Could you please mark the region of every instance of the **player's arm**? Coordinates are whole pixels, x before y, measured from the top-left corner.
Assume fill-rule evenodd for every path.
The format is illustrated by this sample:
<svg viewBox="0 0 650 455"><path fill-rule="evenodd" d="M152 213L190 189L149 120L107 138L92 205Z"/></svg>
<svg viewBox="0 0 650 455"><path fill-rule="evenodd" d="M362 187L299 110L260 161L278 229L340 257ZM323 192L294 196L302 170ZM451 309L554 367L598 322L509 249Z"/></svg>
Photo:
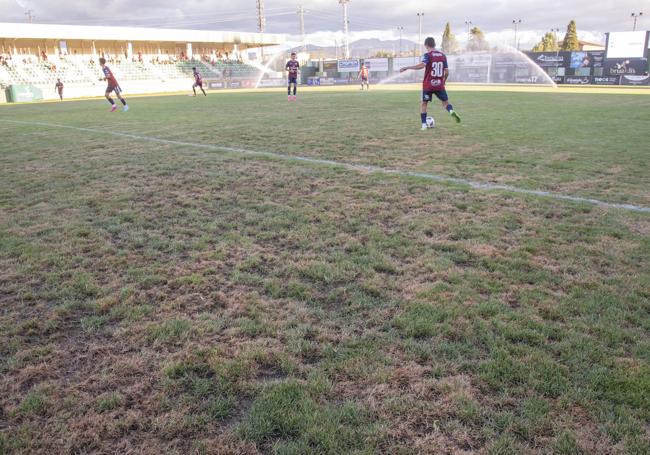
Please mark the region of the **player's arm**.
<svg viewBox="0 0 650 455"><path fill-rule="evenodd" d="M445 56L445 58L443 64L443 79L446 84L446 82L449 76L449 72L448 63Z"/></svg>
<svg viewBox="0 0 650 455"><path fill-rule="evenodd" d="M408 70L420 70L425 68L427 64L423 63L418 63L420 64L404 67L400 69L400 73L404 72Z"/></svg>

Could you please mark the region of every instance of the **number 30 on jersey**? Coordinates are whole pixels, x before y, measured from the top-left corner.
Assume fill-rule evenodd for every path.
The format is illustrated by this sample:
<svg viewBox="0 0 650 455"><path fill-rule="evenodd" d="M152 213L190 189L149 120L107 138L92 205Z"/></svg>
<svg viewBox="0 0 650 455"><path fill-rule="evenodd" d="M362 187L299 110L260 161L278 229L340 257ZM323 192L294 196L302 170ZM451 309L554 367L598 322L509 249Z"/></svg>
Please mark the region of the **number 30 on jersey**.
<svg viewBox="0 0 650 455"><path fill-rule="evenodd" d="M443 62L434 62L432 65L431 73L431 77L434 78L439 78L443 77L443 73L444 67Z"/></svg>

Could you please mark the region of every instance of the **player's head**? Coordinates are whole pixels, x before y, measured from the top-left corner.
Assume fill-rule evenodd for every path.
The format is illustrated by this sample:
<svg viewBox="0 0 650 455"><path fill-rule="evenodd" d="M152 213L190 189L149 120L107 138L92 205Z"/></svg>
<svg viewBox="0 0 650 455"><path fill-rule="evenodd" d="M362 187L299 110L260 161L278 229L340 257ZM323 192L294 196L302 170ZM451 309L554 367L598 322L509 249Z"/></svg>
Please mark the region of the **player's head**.
<svg viewBox="0 0 650 455"><path fill-rule="evenodd" d="M61 82L60 78L57 78L57 82Z"/></svg>
<svg viewBox="0 0 650 455"><path fill-rule="evenodd" d="M291 59L294 60L296 59L297 55L295 52L292 52L291 55Z"/></svg>
<svg viewBox="0 0 650 455"><path fill-rule="evenodd" d="M101 57L100 59L99 57L99 61L100 65L104 66L106 63L106 62L105 58Z"/></svg>
<svg viewBox="0 0 650 455"><path fill-rule="evenodd" d="M435 39L432 37L427 37L424 42L424 46L428 49L430 50L435 49L436 45Z"/></svg>
<svg viewBox="0 0 650 455"><path fill-rule="evenodd" d="M196 67L194 67L192 68L195 73L197 71L196 68Z"/></svg>

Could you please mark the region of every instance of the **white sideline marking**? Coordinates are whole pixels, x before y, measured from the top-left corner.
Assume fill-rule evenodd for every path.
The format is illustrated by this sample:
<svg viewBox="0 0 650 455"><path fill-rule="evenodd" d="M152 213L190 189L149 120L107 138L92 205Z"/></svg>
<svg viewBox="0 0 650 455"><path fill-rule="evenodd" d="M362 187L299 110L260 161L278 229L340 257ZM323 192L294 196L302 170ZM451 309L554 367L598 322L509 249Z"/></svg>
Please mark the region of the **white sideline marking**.
<svg viewBox="0 0 650 455"><path fill-rule="evenodd" d="M585 203L611 209L619 209L637 212L650 213L650 207L641 206L603 201L596 199L537 190L527 189L504 185L480 182L447 176L420 172L384 168L376 166L347 163L324 159L287 155L278 153L252 150L226 146L186 142L112 131L41 122L32 122L4 119L0 120L7 123L68 129L85 132L128 138L142 141L228 152L243 155L266 157L277 160L304 162L342 168L349 170L419 178L469 187L480 190L499 191L535 196L579 203Z"/></svg>

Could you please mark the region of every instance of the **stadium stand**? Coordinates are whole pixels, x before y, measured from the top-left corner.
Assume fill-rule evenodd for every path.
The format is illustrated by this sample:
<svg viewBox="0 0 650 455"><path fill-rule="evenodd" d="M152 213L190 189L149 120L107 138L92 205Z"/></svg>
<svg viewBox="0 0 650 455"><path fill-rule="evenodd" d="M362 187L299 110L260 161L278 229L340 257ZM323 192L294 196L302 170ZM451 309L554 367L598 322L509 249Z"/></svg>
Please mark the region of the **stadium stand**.
<svg viewBox="0 0 650 455"><path fill-rule="evenodd" d="M188 89L193 79L192 68L197 67L206 82L215 81L219 87L227 87L227 81L237 81L239 87L245 87L258 77L259 69L243 60L248 57L246 49L280 44L285 40L283 36L266 34L135 28L62 26L29 24L0 24L0 89L14 85L29 85L41 89L46 98L54 98L53 88L58 78L64 82L67 96L98 96L102 74L98 59L103 56L123 88L129 93L145 93Z"/></svg>

